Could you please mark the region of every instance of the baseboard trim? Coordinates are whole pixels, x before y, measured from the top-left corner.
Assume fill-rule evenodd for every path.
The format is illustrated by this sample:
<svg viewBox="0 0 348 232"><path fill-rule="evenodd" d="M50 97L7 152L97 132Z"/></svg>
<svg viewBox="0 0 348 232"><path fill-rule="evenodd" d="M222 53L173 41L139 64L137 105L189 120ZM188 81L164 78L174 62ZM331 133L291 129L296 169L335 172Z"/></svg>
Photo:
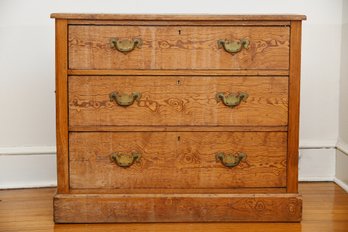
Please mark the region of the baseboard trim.
<svg viewBox="0 0 348 232"><path fill-rule="evenodd" d="M310 177L306 176L308 177L299 177L299 182L331 182L335 181L335 177L330 176L326 177L315 177L317 176Z"/></svg>
<svg viewBox="0 0 348 232"><path fill-rule="evenodd" d="M299 181L333 181L335 174L335 168L336 152L334 148L329 149L325 148L316 148L311 149L307 148L308 149L301 149L299 153L300 154L299 159Z"/></svg>
<svg viewBox="0 0 348 232"><path fill-rule="evenodd" d="M53 187L57 187L57 184L55 180L53 181L48 181L36 182L38 181L30 182L26 182L20 183L22 182L16 182L12 184L8 184L4 185L0 184L0 189L15 189L32 188L40 188Z"/></svg>
<svg viewBox="0 0 348 232"><path fill-rule="evenodd" d="M348 192L348 185L346 183L335 177L334 180L334 182L347 192Z"/></svg>
<svg viewBox="0 0 348 232"><path fill-rule="evenodd" d="M35 151L39 151L43 152L45 149L32 149L19 154L20 149L15 148L8 154L4 154L0 155L0 189L30 188L43 187L51 187L56 186L57 179L56 170L56 158L55 153L42 153L36 154L31 152Z"/></svg>
<svg viewBox="0 0 348 232"><path fill-rule="evenodd" d="M348 155L348 144L344 142L340 139L339 138L336 145L336 149L340 151L346 155Z"/></svg>
<svg viewBox="0 0 348 232"><path fill-rule="evenodd" d="M337 141L335 140L324 140L320 141L304 140L306 141L301 141L299 147L300 150L309 149L335 149Z"/></svg>
<svg viewBox="0 0 348 232"><path fill-rule="evenodd" d="M54 146L28 146L26 147L0 147L0 155L41 155L45 154L44 155L50 154L55 155L56 151L56 147Z"/></svg>

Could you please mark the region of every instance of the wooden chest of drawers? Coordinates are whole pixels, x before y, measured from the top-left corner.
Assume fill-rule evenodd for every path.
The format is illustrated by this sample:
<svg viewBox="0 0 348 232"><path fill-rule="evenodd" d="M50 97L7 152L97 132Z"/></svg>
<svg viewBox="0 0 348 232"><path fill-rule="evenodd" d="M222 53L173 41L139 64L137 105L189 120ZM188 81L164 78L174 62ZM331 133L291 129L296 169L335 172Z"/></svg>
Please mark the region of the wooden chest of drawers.
<svg viewBox="0 0 348 232"><path fill-rule="evenodd" d="M54 220L58 223L226 221L301 221L302 201L298 191L298 145L301 21L306 17L299 15L223 15L219 16L203 15L150 15L52 14L56 21L56 76L58 188L54 200Z"/></svg>

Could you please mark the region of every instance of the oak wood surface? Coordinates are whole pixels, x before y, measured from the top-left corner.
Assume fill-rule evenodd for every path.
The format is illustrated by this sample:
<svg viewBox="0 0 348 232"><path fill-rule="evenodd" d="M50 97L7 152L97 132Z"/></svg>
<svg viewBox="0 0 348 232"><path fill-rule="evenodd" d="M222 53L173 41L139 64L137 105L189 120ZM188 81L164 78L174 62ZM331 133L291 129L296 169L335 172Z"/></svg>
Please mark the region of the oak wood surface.
<svg viewBox="0 0 348 232"><path fill-rule="evenodd" d="M221 222L230 221L300 221L302 212L302 199L296 194L132 194L128 195L108 194L91 194L87 195L79 194L57 194L54 199L55 213L54 218L56 223L61 223L70 222L81 223L90 222L94 223L105 222L136 222L140 221L145 222L212 222L217 221Z"/></svg>
<svg viewBox="0 0 348 232"><path fill-rule="evenodd" d="M56 66L56 132L57 154L57 171L58 193L67 193L69 189L68 158L68 92L67 59L67 30L68 32L67 20L56 20L56 60L55 58Z"/></svg>
<svg viewBox="0 0 348 232"><path fill-rule="evenodd" d="M114 125L116 126L69 126L69 131L79 131L81 132L86 131L95 132L100 131L98 132L115 131L139 131L137 132L146 131L195 131L199 132L218 131L258 131L288 131L287 126L262 126L264 127L256 126L247 126L249 127L243 126L120 126Z"/></svg>
<svg viewBox="0 0 348 232"><path fill-rule="evenodd" d="M272 187L267 188L265 187L259 188L255 188L247 187L249 188L242 187L244 188L227 188L229 189L223 188L205 188L197 189L193 188L187 189L180 188L180 189L171 188L171 189L166 188L162 188L132 189L114 189L116 188L110 189L103 188L87 189L70 189L70 193L75 194L256 194L256 193L260 194L278 193L276 194L282 193L286 193L286 187Z"/></svg>
<svg viewBox="0 0 348 232"><path fill-rule="evenodd" d="M156 76L160 75L179 76L189 76L187 75L196 76L239 76L289 76L289 70L273 70L269 69L265 70L201 70L184 70L180 69L172 70L73 70L68 70L68 75L115 75L125 75L132 76L141 75L150 76L148 75Z"/></svg>
<svg viewBox="0 0 348 232"><path fill-rule="evenodd" d="M52 14L56 19L57 135L58 192L55 203L55 217L57 222L212 221L301 221L301 199L297 193L298 163L298 134L301 21L306 17L301 15L222 15L122 15L100 14ZM139 161L127 169L119 167L110 161L110 153L117 151L129 153L137 150L142 155ZM140 101L128 107L120 107L109 101L109 94L113 91L128 93L138 91L142 93ZM217 92L231 93L248 92L249 98L233 109L216 102L215 96ZM248 158L233 168L224 167L215 157L215 153L222 151L227 152L245 152ZM121 39L142 38L142 46L126 54L111 48L110 40L114 37ZM217 45L219 39L238 40L247 38L250 42L249 48L232 55Z"/></svg>
<svg viewBox="0 0 348 232"><path fill-rule="evenodd" d="M237 15L227 15L197 14L157 14L159 15L151 14L93 14L61 13L52 13L51 18L77 19L100 20L126 20L128 21L137 20L141 21L146 20L157 20L155 21L164 20L187 20L191 21L212 20L220 20L224 21L235 20L294 20L305 20L307 16L296 14L286 14L288 15L280 14L261 14L257 15L253 14Z"/></svg>
<svg viewBox="0 0 348 232"><path fill-rule="evenodd" d="M299 190L303 197L303 220L299 223L149 223L117 224L54 224L53 219L53 196L56 190L55 188L33 189L7 190L0 190L0 231L13 232L43 232L68 232L112 232L116 231L123 232L127 232L131 231L138 232L180 232L184 231L199 232L210 232L214 231L227 232L233 231L246 232L320 232L343 232L347 230L348 226L348 193L332 182L322 182L310 183L300 183Z"/></svg>
<svg viewBox="0 0 348 232"><path fill-rule="evenodd" d="M69 145L70 185L71 189L96 188L121 188L125 189L132 188L213 188L250 187L284 187L286 182L286 151L287 133L283 132L208 132L204 133L194 132L118 132L116 133L70 133ZM127 153L136 152L141 154L141 158L129 168L122 168L111 162L110 155L115 152ZM227 168L214 158L217 152L233 153L244 152L248 157L236 167Z"/></svg>
<svg viewBox="0 0 348 232"><path fill-rule="evenodd" d="M287 158L288 162L287 171L287 191L293 193L298 192L298 166L299 132L300 89L301 57L301 21L295 21L291 23L291 34L290 67L289 88L289 116L288 139L288 153Z"/></svg>
<svg viewBox="0 0 348 232"><path fill-rule="evenodd" d="M157 26L228 26L285 26L290 25L291 21L287 20L247 20L249 21L243 20L229 20L225 21L219 20L190 20L192 21L184 20L173 20L169 21L159 20L128 20L126 21L121 19L115 20L107 20L109 19L104 20L68 19L68 24L73 25L129 25L138 26L142 25L142 26L146 25Z"/></svg>
<svg viewBox="0 0 348 232"><path fill-rule="evenodd" d="M69 127L82 126L123 126L127 125L136 126L188 126L192 125L207 126L286 126L288 118L288 79L284 77L214 77L170 76L69 76ZM128 107L122 107L110 101L109 94L114 91L127 94L139 91L142 95L141 100ZM250 96L238 106L233 108L227 107L221 102L217 102L216 97L217 92L232 93L246 92Z"/></svg>
<svg viewBox="0 0 348 232"><path fill-rule="evenodd" d="M214 27L208 26L204 27L184 26L79 26L71 25L69 28L69 69L191 69L288 69L289 61L289 27L238 27L224 26ZM142 39L142 43L141 48L136 48L132 51L126 54L119 52L110 46L111 38L116 38L123 39L131 39L138 38ZM239 53L232 55L222 48L218 48L217 41L221 39L235 40L246 39L250 41L249 49L242 49Z"/></svg>

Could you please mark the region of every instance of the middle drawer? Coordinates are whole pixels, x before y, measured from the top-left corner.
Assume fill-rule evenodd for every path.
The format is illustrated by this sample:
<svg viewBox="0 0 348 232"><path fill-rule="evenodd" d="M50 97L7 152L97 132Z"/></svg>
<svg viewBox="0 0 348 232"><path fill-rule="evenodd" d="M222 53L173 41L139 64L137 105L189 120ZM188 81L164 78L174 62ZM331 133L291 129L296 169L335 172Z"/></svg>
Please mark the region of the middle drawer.
<svg viewBox="0 0 348 232"><path fill-rule="evenodd" d="M288 122L288 77L242 77L222 76L218 77L192 76L69 76L69 122L70 130L83 126L286 126Z"/></svg>

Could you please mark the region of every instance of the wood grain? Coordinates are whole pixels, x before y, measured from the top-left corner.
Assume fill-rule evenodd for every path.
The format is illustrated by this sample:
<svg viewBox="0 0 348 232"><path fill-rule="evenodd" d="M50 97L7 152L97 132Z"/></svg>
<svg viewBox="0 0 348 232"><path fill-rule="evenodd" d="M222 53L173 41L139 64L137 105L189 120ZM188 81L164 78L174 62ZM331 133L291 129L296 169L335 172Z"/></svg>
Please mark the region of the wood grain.
<svg viewBox="0 0 348 232"><path fill-rule="evenodd" d="M273 20L258 20L260 21L252 20L248 21L244 20L231 20L227 21L217 20L199 20L194 21L182 20L173 20L169 21L159 20L132 20L134 21L129 20L127 21L119 19L120 20L103 20L81 19L68 19L68 24L75 25L119 25L123 26L127 25L138 26L142 25L142 26L146 25L151 26L285 26L290 25L290 20L283 20L279 21Z"/></svg>
<svg viewBox="0 0 348 232"><path fill-rule="evenodd" d="M298 163L299 135L299 121L300 99L300 89L301 57L301 21L295 21L291 23L291 40L290 63L289 92L289 116L288 139L288 153L287 158L288 162L287 173L287 191L291 193L298 193Z"/></svg>
<svg viewBox="0 0 348 232"><path fill-rule="evenodd" d="M302 201L298 193L298 134L299 112L301 20L306 18L302 15L123 15L100 14L52 14L56 19L57 150L58 185L54 208L56 222L147 222L283 221L301 221ZM142 47L126 54L118 52L109 45L112 37L123 39L142 38ZM126 93L142 92L142 99L131 106L122 108L109 100L109 94L114 91ZM249 98L233 109L225 106L214 99L217 92L231 93L248 92ZM120 168L109 159L112 152L130 153L134 151L142 154L140 161L128 168ZM226 168L214 158L217 152L245 152L248 158L233 168ZM232 55L216 45L219 39L237 40L247 38L250 42L250 47ZM4 211L0 208L0 222Z"/></svg>
<svg viewBox="0 0 348 232"><path fill-rule="evenodd" d="M128 195L106 194L101 195L95 194L79 194L77 195L57 194L54 199L55 213L55 223L62 223L69 222L80 223L121 222L197 222L201 221L206 222L247 221L300 221L302 213L302 199L296 194L197 194L132 194Z"/></svg>
<svg viewBox="0 0 348 232"><path fill-rule="evenodd" d="M75 14L67 13L52 13L51 18L77 19L96 20L116 20L133 21L131 20L144 21L151 20L160 21L164 20L165 21L179 20L192 21L198 21L207 20L211 21L216 20L224 21L237 20L237 21L242 20L305 20L307 16L296 14L286 14L288 15L280 14L271 14L273 15L261 14L257 15L255 14L251 14L239 15L235 14L227 15L197 14L134 14L86 14L81 14L73 13Z"/></svg>
<svg viewBox="0 0 348 232"><path fill-rule="evenodd" d="M70 171L70 187L74 189L93 188L121 188L125 189L142 188L215 188L250 187L284 187L286 183L286 151L287 133L283 132L208 132L204 133L194 132L120 132L116 133L70 133L69 155ZM112 152L119 152L126 153L137 152L141 154L140 161L128 168L120 168L109 159ZM223 152L230 153L243 152L247 154L247 159L234 168L227 168L215 159L216 152Z"/></svg>
<svg viewBox="0 0 348 232"><path fill-rule="evenodd" d="M125 132L130 131L144 132L149 131L153 131L151 132L157 131L161 132L168 131L166 132L173 131L189 131L193 132L194 131L201 132L216 131L214 132L221 131L247 131L251 132L260 131L288 131L287 126L266 126L262 127L258 126L247 126L249 127L243 126L119 126L115 125L113 126L69 126L69 131L84 132L82 131L89 132L96 132L98 131L103 132L112 131L116 131L120 132L121 131Z"/></svg>
<svg viewBox="0 0 348 232"><path fill-rule="evenodd" d="M67 59L67 30L68 32L67 20L56 20L56 88L56 132L57 154L57 180L58 184L57 193L67 193L69 190L68 160L68 96Z"/></svg>
<svg viewBox="0 0 348 232"><path fill-rule="evenodd" d="M155 76L69 76L69 123L70 127L81 126L124 126L128 125L135 126L190 126L194 125L205 126L286 126L288 118L288 79L283 77L227 77ZM231 93L245 92L249 93L249 98L238 106L234 108L227 107L221 102L217 102L215 96L219 92ZM109 100L109 94L114 91L129 94L136 91L142 94L140 101L128 107L121 107Z"/></svg>
<svg viewBox="0 0 348 232"><path fill-rule="evenodd" d="M194 69L288 69L289 61L289 27L262 27L248 26L241 27L221 26L217 27L171 26L77 26L71 25L69 28L69 69L76 69ZM117 51L110 46L110 40L115 37L122 39L142 38L143 42L141 48L137 48L131 52L124 54ZM217 42L220 39L239 40L247 37L250 41L250 46L248 50L243 49L242 51L234 55L227 53L223 48L219 49Z"/></svg>
<svg viewBox="0 0 348 232"><path fill-rule="evenodd" d="M93 189L71 189L69 193L76 194L257 194L255 193L261 194L282 193L286 193L286 187L273 187L265 188L267 187L257 188L253 188L249 187L247 188L216 188L194 189L196 188L185 189L179 188L181 189L170 188L172 189L164 188L158 188L136 189L107 189L103 188Z"/></svg>
<svg viewBox="0 0 348 232"><path fill-rule="evenodd" d="M183 70L179 69L173 70L117 70L73 70L68 70L68 75L111 75L117 76L118 75L134 76L139 75L150 76L148 75L157 76L162 75L177 76L189 76L187 75L194 76L289 76L289 70L273 70L269 69L265 70L201 70Z"/></svg>

